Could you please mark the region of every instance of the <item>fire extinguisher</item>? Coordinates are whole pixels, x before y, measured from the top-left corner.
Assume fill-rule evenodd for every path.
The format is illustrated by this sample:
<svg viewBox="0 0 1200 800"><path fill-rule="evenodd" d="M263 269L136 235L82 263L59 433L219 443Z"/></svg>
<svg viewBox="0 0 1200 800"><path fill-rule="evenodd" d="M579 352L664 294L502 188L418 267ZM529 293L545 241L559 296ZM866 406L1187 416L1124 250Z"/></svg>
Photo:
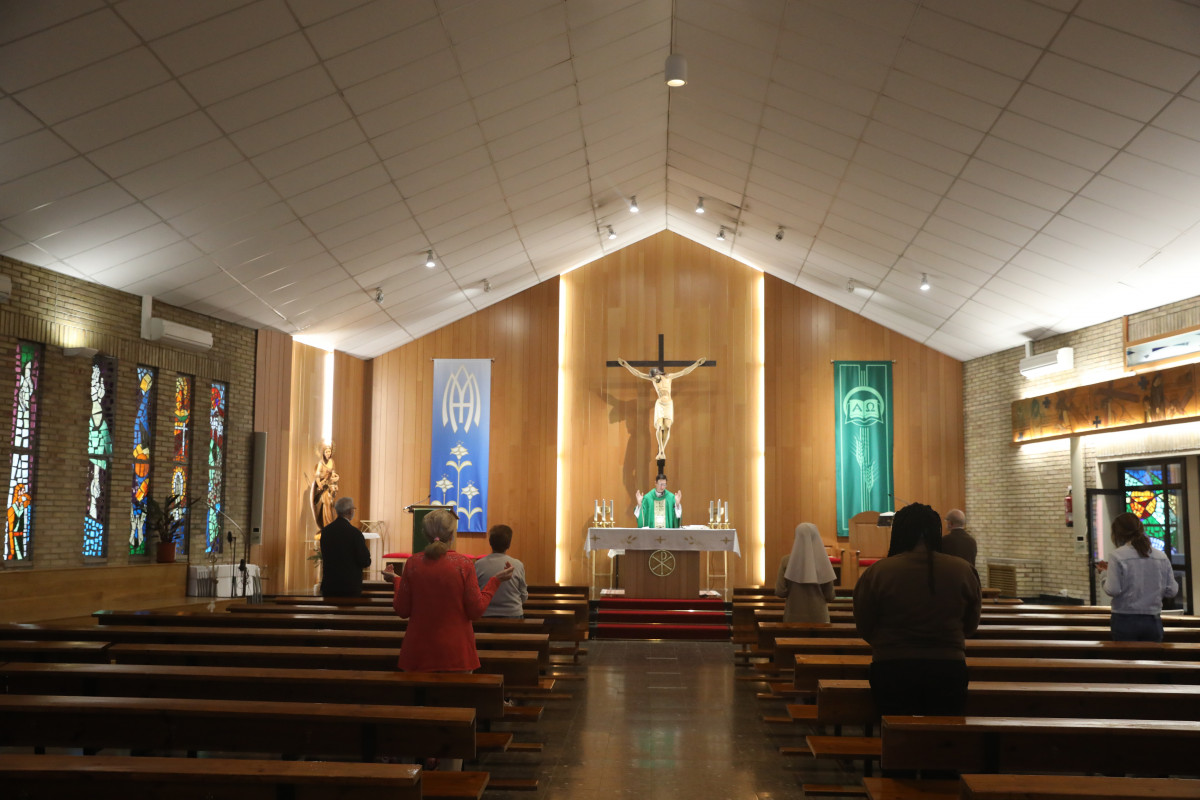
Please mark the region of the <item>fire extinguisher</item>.
<svg viewBox="0 0 1200 800"><path fill-rule="evenodd" d="M1073 527L1073 499L1070 485L1068 485L1066 495L1064 499L1065 521L1066 527Z"/></svg>

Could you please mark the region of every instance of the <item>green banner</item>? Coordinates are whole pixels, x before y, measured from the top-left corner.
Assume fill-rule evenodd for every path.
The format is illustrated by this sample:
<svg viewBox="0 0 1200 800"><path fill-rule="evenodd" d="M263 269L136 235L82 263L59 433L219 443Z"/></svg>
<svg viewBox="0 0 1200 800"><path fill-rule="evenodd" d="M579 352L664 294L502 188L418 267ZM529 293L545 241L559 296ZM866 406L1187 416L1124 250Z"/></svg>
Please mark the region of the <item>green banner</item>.
<svg viewBox="0 0 1200 800"><path fill-rule="evenodd" d="M858 513L869 510L882 512L892 510L893 470L892 363L885 361L834 361L836 482L837 502L837 536L843 538L849 535L849 520Z"/></svg>

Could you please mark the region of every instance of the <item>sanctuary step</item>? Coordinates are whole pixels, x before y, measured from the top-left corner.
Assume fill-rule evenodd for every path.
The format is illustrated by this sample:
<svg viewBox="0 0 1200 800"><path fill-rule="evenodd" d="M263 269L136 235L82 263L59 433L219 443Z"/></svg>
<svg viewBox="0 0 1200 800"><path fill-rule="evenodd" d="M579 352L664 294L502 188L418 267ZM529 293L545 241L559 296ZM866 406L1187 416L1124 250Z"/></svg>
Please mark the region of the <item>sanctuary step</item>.
<svg viewBox="0 0 1200 800"><path fill-rule="evenodd" d="M611 639L644 639L729 640L731 635L729 607L723 601L706 599L634 599L615 598L601 600L596 603L591 634L592 638Z"/></svg>

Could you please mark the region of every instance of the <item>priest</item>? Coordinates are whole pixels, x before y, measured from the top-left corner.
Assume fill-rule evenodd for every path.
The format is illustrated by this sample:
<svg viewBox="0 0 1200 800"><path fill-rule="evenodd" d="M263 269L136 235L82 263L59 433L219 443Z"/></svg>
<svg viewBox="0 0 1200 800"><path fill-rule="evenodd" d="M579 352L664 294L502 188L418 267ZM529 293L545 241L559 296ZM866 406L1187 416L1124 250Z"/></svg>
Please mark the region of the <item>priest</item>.
<svg viewBox="0 0 1200 800"><path fill-rule="evenodd" d="M656 476L655 488L645 496L639 489L635 494L635 517L640 528L679 528L682 513L681 492L673 493L667 490L667 477L661 473Z"/></svg>

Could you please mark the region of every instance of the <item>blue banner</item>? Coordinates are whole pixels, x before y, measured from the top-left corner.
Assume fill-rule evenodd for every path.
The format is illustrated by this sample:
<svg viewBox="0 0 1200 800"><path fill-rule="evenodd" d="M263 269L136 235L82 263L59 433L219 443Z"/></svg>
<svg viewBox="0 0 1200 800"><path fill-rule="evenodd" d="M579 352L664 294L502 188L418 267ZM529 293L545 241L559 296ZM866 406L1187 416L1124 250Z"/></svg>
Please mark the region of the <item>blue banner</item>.
<svg viewBox="0 0 1200 800"><path fill-rule="evenodd" d="M458 515L458 530L464 532L484 532L488 530L487 505L490 420L490 359L434 359L434 365L430 497L431 504L455 507Z"/></svg>

